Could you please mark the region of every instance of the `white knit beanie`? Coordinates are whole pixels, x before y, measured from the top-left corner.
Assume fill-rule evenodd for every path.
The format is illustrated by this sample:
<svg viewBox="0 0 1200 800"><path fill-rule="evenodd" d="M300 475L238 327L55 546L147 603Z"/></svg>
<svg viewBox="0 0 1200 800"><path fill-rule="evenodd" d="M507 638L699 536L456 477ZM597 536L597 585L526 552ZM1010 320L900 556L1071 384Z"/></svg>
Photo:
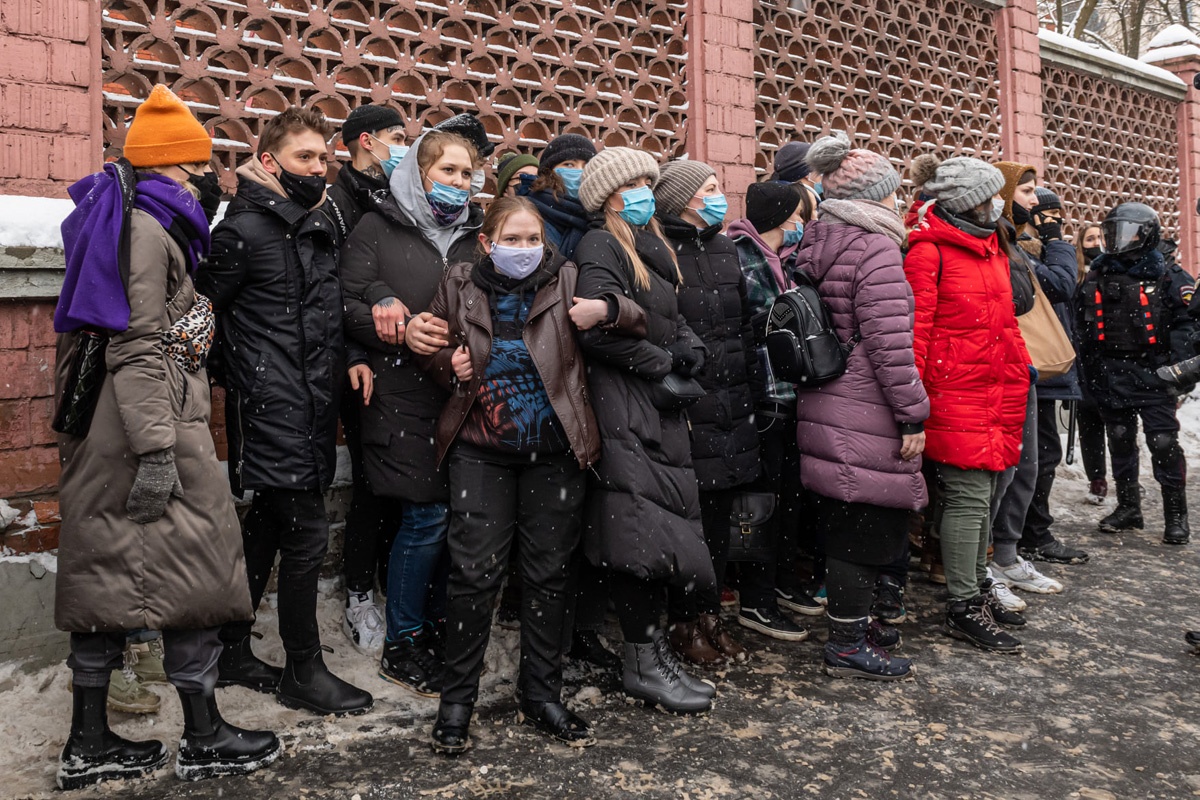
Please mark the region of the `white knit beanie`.
<svg viewBox="0 0 1200 800"><path fill-rule="evenodd" d="M611 147L603 149L585 165L579 190L579 199L585 210L593 213L599 211L610 196L623 185L642 176L649 177L651 189L657 184L660 176L658 163L652 155L642 150L625 147Z"/></svg>

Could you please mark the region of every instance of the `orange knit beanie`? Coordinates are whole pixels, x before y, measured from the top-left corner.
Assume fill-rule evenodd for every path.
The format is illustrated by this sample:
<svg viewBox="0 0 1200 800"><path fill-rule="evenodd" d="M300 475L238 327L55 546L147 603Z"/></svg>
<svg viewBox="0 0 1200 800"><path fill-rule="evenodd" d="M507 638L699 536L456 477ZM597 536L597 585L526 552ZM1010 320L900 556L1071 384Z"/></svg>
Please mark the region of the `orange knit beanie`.
<svg viewBox="0 0 1200 800"><path fill-rule="evenodd" d="M154 167L205 162L211 159L212 149L211 137L185 104L165 85L160 84L155 86L147 100L138 108L126 136L123 154L134 167Z"/></svg>

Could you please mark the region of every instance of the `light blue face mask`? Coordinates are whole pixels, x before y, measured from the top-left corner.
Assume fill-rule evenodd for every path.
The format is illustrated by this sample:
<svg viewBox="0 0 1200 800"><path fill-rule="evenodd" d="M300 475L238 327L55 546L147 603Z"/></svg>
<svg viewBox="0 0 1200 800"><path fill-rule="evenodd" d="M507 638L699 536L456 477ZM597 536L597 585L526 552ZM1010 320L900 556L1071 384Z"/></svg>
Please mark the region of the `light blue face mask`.
<svg viewBox="0 0 1200 800"><path fill-rule="evenodd" d="M439 204L448 208L453 207L461 208L469 201L470 197L469 191L438 182L431 179L432 186L427 195L430 202Z"/></svg>
<svg viewBox="0 0 1200 800"><path fill-rule="evenodd" d="M626 222L636 227L644 226L652 219L655 211L655 199L652 191L648 185L620 192L625 207L619 214Z"/></svg>
<svg viewBox="0 0 1200 800"><path fill-rule="evenodd" d="M794 223L794 227L784 231L783 246L797 245L801 243L803 235L804 226L803 222L798 221Z"/></svg>
<svg viewBox="0 0 1200 800"><path fill-rule="evenodd" d="M819 200L822 200L824 196L823 184L820 182L818 182L813 185L813 188Z"/></svg>
<svg viewBox="0 0 1200 800"><path fill-rule="evenodd" d="M581 168L556 167L555 172L562 182L568 196L573 199L577 199L583 172Z"/></svg>
<svg viewBox="0 0 1200 800"><path fill-rule="evenodd" d="M695 211L709 226L720 225L724 220L728 210L728 203L724 194L710 195L703 197L703 207Z"/></svg>
<svg viewBox="0 0 1200 800"><path fill-rule="evenodd" d="M386 177L390 178L395 169L403 158L408 152L410 147L406 145L387 145L389 149L389 158L385 160L380 159L380 165ZM375 137L371 137L382 143L384 143Z"/></svg>

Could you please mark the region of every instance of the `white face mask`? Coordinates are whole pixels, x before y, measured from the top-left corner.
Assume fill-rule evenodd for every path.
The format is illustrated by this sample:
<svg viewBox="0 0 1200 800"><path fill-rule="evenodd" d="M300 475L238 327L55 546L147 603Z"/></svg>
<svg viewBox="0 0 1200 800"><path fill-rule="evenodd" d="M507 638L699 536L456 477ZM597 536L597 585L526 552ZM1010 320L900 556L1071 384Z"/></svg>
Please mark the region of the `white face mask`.
<svg viewBox="0 0 1200 800"><path fill-rule="evenodd" d="M534 272L542 262L545 247L539 246L525 248L504 246L493 243L490 252L492 261L498 272L508 277L518 280L524 279Z"/></svg>
<svg viewBox="0 0 1200 800"><path fill-rule="evenodd" d="M469 189L471 197L481 192L484 187L485 181L485 172L482 170L476 170L472 172Z"/></svg>
<svg viewBox="0 0 1200 800"><path fill-rule="evenodd" d="M991 208L988 215L988 224L997 224L1003 214L1004 204L1003 199L997 197L992 199L991 204Z"/></svg>

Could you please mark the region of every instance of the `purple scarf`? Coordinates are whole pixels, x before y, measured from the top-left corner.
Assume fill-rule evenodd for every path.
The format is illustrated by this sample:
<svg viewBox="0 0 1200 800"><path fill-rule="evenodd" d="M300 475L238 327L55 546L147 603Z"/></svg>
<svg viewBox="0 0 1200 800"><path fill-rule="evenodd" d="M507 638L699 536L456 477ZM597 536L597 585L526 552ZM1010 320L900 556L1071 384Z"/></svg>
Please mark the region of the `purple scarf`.
<svg viewBox="0 0 1200 800"><path fill-rule="evenodd" d="M64 333L87 327L123 331L128 328L130 309L119 261L123 217L121 188L117 178L117 165L109 163L102 171L79 180L67 190L76 207L61 225L66 264L65 278L54 316L54 331ZM152 173L137 174L135 207L149 214L172 236L182 249L192 273L209 248L210 232L201 206L187 190L171 179Z"/></svg>

